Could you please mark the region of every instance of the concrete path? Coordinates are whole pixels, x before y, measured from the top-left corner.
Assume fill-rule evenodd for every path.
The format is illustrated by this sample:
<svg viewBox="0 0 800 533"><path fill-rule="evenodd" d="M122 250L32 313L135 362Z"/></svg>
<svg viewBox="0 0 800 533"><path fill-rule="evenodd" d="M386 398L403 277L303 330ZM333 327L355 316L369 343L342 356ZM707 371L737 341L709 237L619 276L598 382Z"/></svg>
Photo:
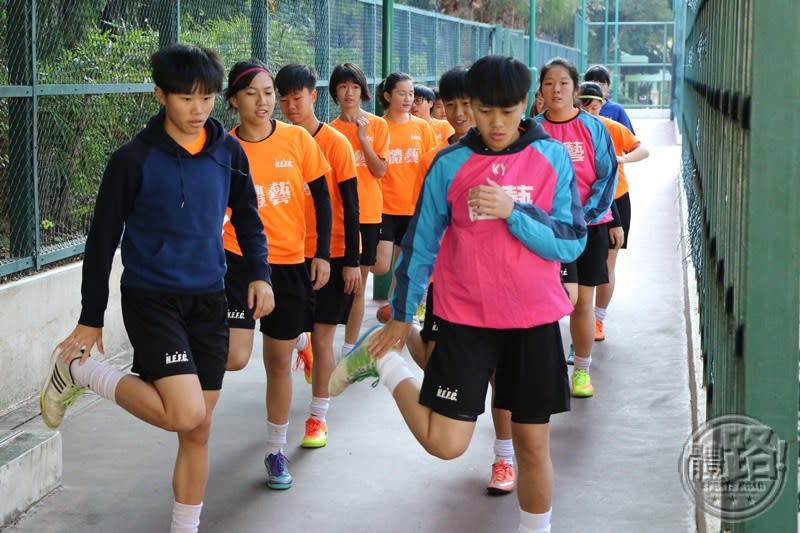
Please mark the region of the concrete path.
<svg viewBox="0 0 800 533"><path fill-rule="evenodd" d="M552 532L694 532L692 507L680 488L677 463L691 420L677 176L680 157L671 122L654 118L634 121L638 135L651 149L651 159L628 166L634 217L629 250L620 253L617 290L606 323L607 341L597 344L591 373L598 393L593 399L573 400L572 412L553 417L551 442L556 479ZM295 486L283 493L266 489L263 463L265 425L263 365L258 355L243 372L228 373L215 417L212 439L212 469L201 524L203 532L437 532L515 532L518 524L517 496L491 497L484 492L492 460L493 432L490 415L481 416L470 448L462 458L447 462L429 457L410 435L385 388L359 382L333 401L329 415L329 446L311 451L298 448L311 394L300 373L295 374L288 453ZM64 485L3 531L8 532L167 532L172 500L170 476L176 447L174 435L147 426L106 401L84 401L63 423ZM367 326L374 322L375 302L369 302Z"/></svg>

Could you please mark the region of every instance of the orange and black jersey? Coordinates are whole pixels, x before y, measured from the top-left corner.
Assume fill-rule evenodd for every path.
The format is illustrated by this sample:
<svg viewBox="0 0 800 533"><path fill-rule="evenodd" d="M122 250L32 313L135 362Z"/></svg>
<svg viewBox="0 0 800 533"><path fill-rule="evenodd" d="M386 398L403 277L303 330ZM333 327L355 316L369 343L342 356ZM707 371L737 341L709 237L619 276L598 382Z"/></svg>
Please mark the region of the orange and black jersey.
<svg viewBox="0 0 800 533"><path fill-rule="evenodd" d="M317 248L315 256L328 260L331 222L330 200L324 175L331 168L317 144L305 129L273 120L273 131L267 138L254 142L241 139L237 134L238 127L230 131L239 141L247 155L255 188L259 211L269 242L269 264L303 264L306 229L304 212L305 206L305 187L310 189L317 211ZM226 250L241 255L236 239L236 233L230 223L223 225L223 237Z"/></svg>

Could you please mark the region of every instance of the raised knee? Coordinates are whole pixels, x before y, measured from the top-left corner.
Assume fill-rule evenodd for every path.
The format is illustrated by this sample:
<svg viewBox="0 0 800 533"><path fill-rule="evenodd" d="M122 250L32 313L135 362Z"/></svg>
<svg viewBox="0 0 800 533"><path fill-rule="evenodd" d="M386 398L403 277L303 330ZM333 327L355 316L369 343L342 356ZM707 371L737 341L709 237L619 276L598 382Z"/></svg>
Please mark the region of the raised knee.
<svg viewBox="0 0 800 533"><path fill-rule="evenodd" d="M433 443L424 446L427 452L436 457L445 460L451 460L460 457L466 450L466 446L453 443Z"/></svg>
<svg viewBox="0 0 800 533"><path fill-rule="evenodd" d="M168 418L167 422L170 430L177 432L185 432L194 430L204 422L206 416L205 405L201 406L188 406L177 409L168 414Z"/></svg>

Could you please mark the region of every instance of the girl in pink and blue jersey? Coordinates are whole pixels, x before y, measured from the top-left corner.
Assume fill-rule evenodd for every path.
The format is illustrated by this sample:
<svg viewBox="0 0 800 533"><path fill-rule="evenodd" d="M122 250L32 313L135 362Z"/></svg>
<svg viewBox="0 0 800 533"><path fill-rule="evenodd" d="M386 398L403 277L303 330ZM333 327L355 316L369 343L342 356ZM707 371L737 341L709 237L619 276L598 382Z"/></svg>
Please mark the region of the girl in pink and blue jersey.
<svg viewBox="0 0 800 533"><path fill-rule="evenodd" d="M572 165L566 149L532 120L522 120L531 79L527 66L510 57L488 56L476 61L465 77L476 125L457 143L439 152L427 173L417 207L403 239L395 273L397 284L391 300L392 318L384 328L362 340L336 368L329 384L331 394L338 394L350 383L375 375L390 390L410 430L428 453L447 460L462 455L470 442L478 415L483 412L490 375L495 372L495 407L510 410L519 466L520 533L550 532L553 469L549 453L549 416L569 409L569 386L558 321L573 309L560 281L560 262L574 261L584 247L586 230ZM432 271L435 279L434 318L438 326L437 343L426 366L422 384L413 377L402 356L388 350L405 339Z"/></svg>
<svg viewBox="0 0 800 533"><path fill-rule="evenodd" d="M611 210L617 179L617 159L611 138L606 128L597 118L575 106L578 82L578 71L572 63L564 59L556 58L551 60L540 70L539 84L547 111L533 118L553 137L562 142L567 149L575 170L584 219L587 226L586 248L574 264L564 265L568 273L565 283L578 283L578 296L574 311L570 314L570 330L574 352L575 371L572 376L572 395L576 397L590 397L595 393L589 373L594 336L594 319L593 304L595 287L608 282L607 259L610 242L623 238L621 228L610 229L610 224L614 219Z"/></svg>

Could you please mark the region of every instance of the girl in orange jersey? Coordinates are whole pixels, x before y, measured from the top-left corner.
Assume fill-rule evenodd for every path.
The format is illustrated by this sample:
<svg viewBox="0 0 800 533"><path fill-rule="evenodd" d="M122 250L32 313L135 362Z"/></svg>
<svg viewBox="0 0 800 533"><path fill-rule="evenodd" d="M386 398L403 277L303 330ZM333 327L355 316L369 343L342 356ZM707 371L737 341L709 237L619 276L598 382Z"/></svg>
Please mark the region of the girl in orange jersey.
<svg viewBox="0 0 800 533"><path fill-rule="evenodd" d="M361 102L371 101L371 96L365 74L359 66L352 63L342 63L333 68L328 88L332 98L341 108L340 115L329 124L346 136L353 148L356 163L361 247L360 263L362 280L355 293L346 326L342 354L346 355L359 338L365 307L365 288L370 268L375 264L382 217L383 201L380 180L386 174L389 145L389 127L384 119L361 109Z"/></svg>
<svg viewBox="0 0 800 533"><path fill-rule="evenodd" d="M396 72L391 74L378 85L377 90L385 110L385 117L389 126L389 166L381 184L383 195L383 213L377 259L373 272L381 275L390 269L394 246L399 247L416 206L419 189L418 168L422 155L436 146L434 133L430 125L424 120L414 116L410 112L414 97L413 80L409 75L401 72Z"/></svg>
<svg viewBox="0 0 800 533"><path fill-rule="evenodd" d="M305 129L271 119L276 100L273 75L261 61L238 62L229 73L226 99L230 107L237 111L242 122L230 131L239 141L248 157L260 213L269 242L268 260L273 272L272 279L276 305L273 312L259 321L263 337L263 358L267 376L267 453L264 461L268 472L267 486L273 489L288 489L293 484L284 452L292 392L291 357L299 334L311 330L313 319L313 292L327 283L329 275L329 252L331 229L331 204L324 174L331 170L318 145ZM243 281L245 269L235 232L229 221L222 228L228 263L226 290L229 307L230 344L227 369L236 370L245 367L251 356L255 323L247 308ZM304 251L305 229L304 204L306 187L311 192L316 212L317 228L317 244L310 270L306 268Z"/></svg>

